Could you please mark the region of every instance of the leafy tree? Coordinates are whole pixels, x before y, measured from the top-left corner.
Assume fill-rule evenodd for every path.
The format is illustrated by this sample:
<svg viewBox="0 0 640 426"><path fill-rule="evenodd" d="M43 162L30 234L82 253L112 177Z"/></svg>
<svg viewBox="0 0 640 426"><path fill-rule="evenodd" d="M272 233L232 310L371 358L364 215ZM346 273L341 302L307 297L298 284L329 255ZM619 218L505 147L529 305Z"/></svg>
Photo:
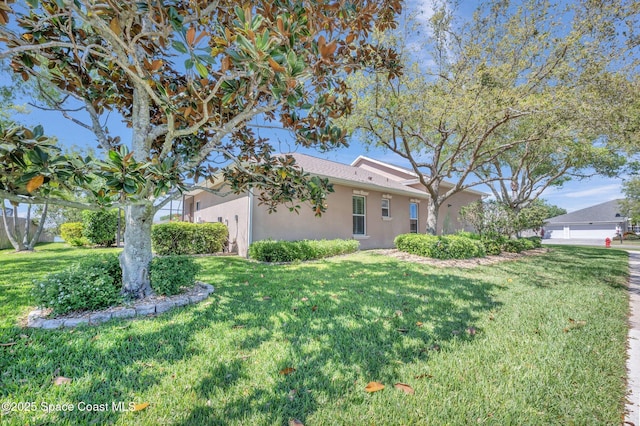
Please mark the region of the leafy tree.
<svg viewBox="0 0 640 426"><path fill-rule="evenodd" d="M432 1L434 13L426 25L379 35L383 43L405 49L399 59L404 66L404 74L398 79L389 79L375 73L358 73L349 82L358 99L347 122L350 130L366 143L388 149L407 160L418 177L419 183L429 194L427 233L436 233L439 207L452 195L472 186L502 180L521 179L522 173L516 161L527 151L534 151L543 140L542 157L575 140L575 145L593 141L580 133L596 110L583 107L590 95L601 92L598 84L607 81L607 77L633 69L633 52L637 50L635 35L639 10L629 2L560 1L532 0L513 2L498 0L482 1L471 18L466 20L456 10L456 1ZM564 177L552 175L556 168L545 171L540 167L524 178L535 183L540 176L549 175L543 184L557 182ZM534 185L519 185L518 204L526 204L530 198L527 192L539 190ZM572 160L572 153L587 149L576 145L563 158ZM490 169L487 173L473 174L484 168ZM494 173L497 164L504 173ZM610 114L600 119L615 120ZM452 186L443 185L445 179L452 182ZM532 165L539 159L531 157ZM571 110L572 116L562 115Z"/></svg>
<svg viewBox="0 0 640 426"><path fill-rule="evenodd" d="M225 162L224 178L236 192L253 189L261 202L273 208L280 203L309 202L318 215L324 210L323 197L329 187L327 179L310 180L289 156L273 156L270 141L255 136L249 122L259 116L293 132L300 146L327 149L345 144L345 133L332 122L352 107L344 82L345 74L365 65L392 66L397 63L393 50L377 48L366 41L371 31L391 28L401 7L399 0L357 0L352 2L258 1L249 3L166 0L92 2L88 0L34 0L25 5L0 8L0 41L4 46L0 58L10 58L12 70L26 80L36 79L41 87L55 87L61 97L48 99L61 113L92 132L105 154L94 173L105 179L105 187L92 193L98 205L124 205L126 220L125 244L121 259L124 292L139 298L151 293L148 270L152 255L150 234L153 214L192 182L209 177L215 171L207 162L216 159ZM102 120L108 113L117 113L132 130L131 140L125 142L111 135ZM87 112L86 122L70 115L65 100L73 100ZM17 197L5 189L4 197ZM34 194L29 201L41 201Z"/></svg>
<svg viewBox="0 0 640 426"><path fill-rule="evenodd" d="M640 223L640 178L636 176L623 182L622 190L625 196L625 199L621 200L620 204L627 217L631 217L633 223Z"/></svg>

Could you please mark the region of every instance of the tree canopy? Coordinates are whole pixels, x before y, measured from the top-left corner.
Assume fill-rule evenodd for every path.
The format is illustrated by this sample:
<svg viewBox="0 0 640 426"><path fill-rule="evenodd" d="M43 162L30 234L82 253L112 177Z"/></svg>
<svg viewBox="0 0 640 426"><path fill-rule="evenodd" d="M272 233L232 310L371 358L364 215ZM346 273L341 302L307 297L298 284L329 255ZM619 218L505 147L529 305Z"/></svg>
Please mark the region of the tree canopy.
<svg viewBox="0 0 640 426"><path fill-rule="evenodd" d="M384 43L404 49L400 58L405 70L402 76L393 80L374 73L360 72L348 80L358 99L346 123L355 136L370 144L388 149L407 160L430 196L427 232L435 233L439 206L453 194L478 184L505 181L508 188L517 184L517 203L524 204L539 193L540 186L563 180L569 170L584 168L610 154L611 150L598 150L611 137L615 139L632 128L620 122L619 107L608 109L604 101L590 102L606 92L608 100L614 92L622 100L637 63L637 39L635 35L640 11L634 2L557 1L529 0L518 2L489 0L481 2L469 19L459 11L454 1L435 1L428 22L378 35ZM441 184L446 179L454 185L444 190ZM608 83L613 75L616 84Z"/></svg>
<svg viewBox="0 0 640 426"><path fill-rule="evenodd" d="M261 202L272 207L297 200L309 201L319 215L324 209L323 197L329 182L317 179L311 183L290 157L274 155L270 141L257 136L250 126L252 118L261 117L293 132L297 145L325 149L345 144L345 133L332 122L352 108L344 82L345 74L367 65L387 68L391 75L397 72L394 50L377 48L367 40L372 31L391 29L402 6L398 0L359 0L351 2L296 1L258 1L250 3L166 0L92 2L88 0L29 0L26 5L9 2L0 6L0 58L9 58L12 70L26 80L36 79L39 87L54 87L59 94L47 100L66 117L91 131L105 154L93 172L105 179L105 187L93 193L99 204L119 203L125 205L126 218L125 247L121 259L125 291L137 297L149 293L148 266L151 259L150 227L154 213L174 195L188 188L189 183L207 178L217 171L208 162L217 158L225 163L224 176L236 192L253 188ZM114 112L132 129L130 141L111 136L102 118ZM83 121L69 112L69 100L84 107L87 119ZM29 201L41 201L36 194L17 194L3 187L0 196L23 197Z"/></svg>

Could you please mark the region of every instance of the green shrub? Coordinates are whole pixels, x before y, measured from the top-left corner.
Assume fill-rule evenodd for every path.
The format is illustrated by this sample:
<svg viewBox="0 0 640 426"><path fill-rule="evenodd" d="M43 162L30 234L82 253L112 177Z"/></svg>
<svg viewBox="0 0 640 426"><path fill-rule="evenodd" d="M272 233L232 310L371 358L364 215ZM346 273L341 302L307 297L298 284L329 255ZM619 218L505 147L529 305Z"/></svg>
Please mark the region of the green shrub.
<svg viewBox="0 0 640 426"><path fill-rule="evenodd" d="M40 281L34 282L33 295L38 306L52 309L54 314L62 314L73 311L94 310L109 307L121 301L121 273L117 255L105 255L81 259L81 261L62 272L49 275Z"/></svg>
<svg viewBox="0 0 640 426"><path fill-rule="evenodd" d="M536 248L535 243L531 240L527 238L520 238L519 240L523 248L523 250L530 250Z"/></svg>
<svg viewBox="0 0 640 426"><path fill-rule="evenodd" d="M350 240L337 239L333 240L315 240L285 241L263 240L252 243L249 248L249 257L264 262L287 262L311 260L350 253L357 251L359 247L359 242L355 240Z"/></svg>
<svg viewBox="0 0 640 426"><path fill-rule="evenodd" d="M439 241L438 237L426 234L408 233L410 234L402 234L397 236L394 241L395 246L401 251L414 254L425 257L433 257L433 253Z"/></svg>
<svg viewBox="0 0 640 426"><path fill-rule="evenodd" d="M625 232L623 235L623 239L626 240L640 240L640 236L636 234L633 232Z"/></svg>
<svg viewBox="0 0 640 426"><path fill-rule="evenodd" d="M533 242L533 247L531 248L541 248L542 246L542 238L538 236L530 236L532 237L527 237L523 239L526 240Z"/></svg>
<svg viewBox="0 0 640 426"><path fill-rule="evenodd" d="M515 253L519 253L526 249L525 248L523 243L522 240L510 239L506 239L502 245L502 250L506 252Z"/></svg>
<svg viewBox="0 0 640 426"><path fill-rule="evenodd" d="M195 278L200 270L200 265L196 263L192 257L180 255L172 256L154 257L150 266L150 276L151 286L155 292L161 295L174 295L180 293L183 287L187 288L195 286Z"/></svg>
<svg viewBox="0 0 640 426"><path fill-rule="evenodd" d="M82 222L69 222L61 225L60 229L61 233L61 238L67 243L73 246L82 246L90 243L83 235L83 226Z"/></svg>
<svg viewBox="0 0 640 426"><path fill-rule="evenodd" d="M426 257L441 259L463 259L475 257L483 257L487 254L483 242L460 235L435 236L424 234L403 234L396 237L394 242L398 250Z"/></svg>
<svg viewBox="0 0 640 426"><path fill-rule="evenodd" d="M170 223L154 225L152 228L152 241L154 250L157 254L162 255L205 254L220 252L226 244L228 237L228 229L223 223L212 223L198 224L187 222L170 222Z"/></svg>
<svg viewBox="0 0 640 426"><path fill-rule="evenodd" d="M90 243L101 246L112 246L115 242L118 223L118 210L106 210L92 211L86 210L82 212L83 222L83 235Z"/></svg>
<svg viewBox="0 0 640 426"><path fill-rule="evenodd" d="M482 238L482 236L480 234L467 231L460 231L455 235L459 236L464 237L475 240L481 240Z"/></svg>

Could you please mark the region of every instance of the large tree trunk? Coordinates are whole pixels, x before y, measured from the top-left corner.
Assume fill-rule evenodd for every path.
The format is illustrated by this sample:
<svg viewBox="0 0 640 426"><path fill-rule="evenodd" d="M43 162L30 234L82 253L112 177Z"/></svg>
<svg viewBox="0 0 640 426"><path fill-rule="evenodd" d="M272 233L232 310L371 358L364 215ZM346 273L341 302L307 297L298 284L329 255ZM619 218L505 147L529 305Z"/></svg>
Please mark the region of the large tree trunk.
<svg viewBox="0 0 640 426"><path fill-rule="evenodd" d="M152 207L148 205L133 205L125 207L125 216L126 224L124 238L124 248L120 256L120 260L123 276L123 293L134 298L142 298L152 293L149 276L149 268L152 257L151 232L151 228L153 220L154 211Z"/></svg>
<svg viewBox="0 0 640 426"><path fill-rule="evenodd" d="M29 250L29 234L31 230L31 213L32 205L28 203L27 212L27 213L25 225L25 229L23 237L22 244L25 250Z"/></svg>
<svg viewBox="0 0 640 426"><path fill-rule="evenodd" d="M437 235L438 212L439 208L439 203L433 197L429 197L427 204L427 218L426 233L432 235Z"/></svg>

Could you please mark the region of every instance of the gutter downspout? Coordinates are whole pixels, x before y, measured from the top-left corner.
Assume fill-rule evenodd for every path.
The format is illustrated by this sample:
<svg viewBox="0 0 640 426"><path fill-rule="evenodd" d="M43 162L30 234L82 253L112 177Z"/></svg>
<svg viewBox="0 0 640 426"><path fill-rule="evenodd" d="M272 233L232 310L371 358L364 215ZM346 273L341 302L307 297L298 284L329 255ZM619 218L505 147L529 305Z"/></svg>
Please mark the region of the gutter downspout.
<svg viewBox="0 0 640 426"><path fill-rule="evenodd" d="M249 247L253 241L253 221L252 219L254 206L254 195L251 188L248 191L248 208L247 231L247 244L245 257L249 257L248 251Z"/></svg>

